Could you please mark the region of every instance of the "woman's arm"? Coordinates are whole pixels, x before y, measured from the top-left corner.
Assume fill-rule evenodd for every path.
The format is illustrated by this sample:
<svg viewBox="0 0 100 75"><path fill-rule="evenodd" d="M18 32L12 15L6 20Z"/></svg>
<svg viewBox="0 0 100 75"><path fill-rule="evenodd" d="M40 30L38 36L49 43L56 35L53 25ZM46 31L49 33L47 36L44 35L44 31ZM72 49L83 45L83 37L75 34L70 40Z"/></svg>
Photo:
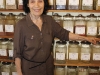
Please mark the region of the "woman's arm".
<svg viewBox="0 0 100 75"><path fill-rule="evenodd" d="M18 75L22 75L21 66L21 59L19 58L15 58L15 63Z"/></svg>

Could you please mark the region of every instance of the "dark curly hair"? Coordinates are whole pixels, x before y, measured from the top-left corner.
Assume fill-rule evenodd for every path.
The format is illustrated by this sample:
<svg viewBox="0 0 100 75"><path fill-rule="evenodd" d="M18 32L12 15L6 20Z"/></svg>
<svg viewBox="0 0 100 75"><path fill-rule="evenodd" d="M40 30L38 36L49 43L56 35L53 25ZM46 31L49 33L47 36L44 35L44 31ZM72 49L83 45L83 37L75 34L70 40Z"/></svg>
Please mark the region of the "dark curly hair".
<svg viewBox="0 0 100 75"><path fill-rule="evenodd" d="M29 2L29 0L23 0L23 8L24 12L28 14L29 12L30 14L30 10L28 6L27 6ZM50 8L48 0L44 0L44 10L42 14L46 14L48 9Z"/></svg>

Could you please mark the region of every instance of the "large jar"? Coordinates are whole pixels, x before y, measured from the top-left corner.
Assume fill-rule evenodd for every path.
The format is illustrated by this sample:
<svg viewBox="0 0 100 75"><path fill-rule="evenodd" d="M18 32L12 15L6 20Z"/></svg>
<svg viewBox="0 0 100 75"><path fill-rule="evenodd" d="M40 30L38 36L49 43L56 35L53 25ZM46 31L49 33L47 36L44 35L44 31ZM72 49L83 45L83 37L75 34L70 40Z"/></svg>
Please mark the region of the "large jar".
<svg viewBox="0 0 100 75"><path fill-rule="evenodd" d="M84 66L79 66L78 69L78 75L88 75L88 67Z"/></svg>
<svg viewBox="0 0 100 75"><path fill-rule="evenodd" d="M55 62L61 64L62 64L66 63L66 59L67 49L66 42L64 41L58 41L56 42L55 55Z"/></svg>
<svg viewBox="0 0 100 75"><path fill-rule="evenodd" d="M100 10L100 0L96 0L96 10Z"/></svg>
<svg viewBox="0 0 100 75"><path fill-rule="evenodd" d="M92 57L92 61L90 62L95 63L100 63L100 42L97 43L99 44L92 45L92 55L91 53Z"/></svg>
<svg viewBox="0 0 100 75"><path fill-rule="evenodd" d="M68 9L71 10L77 10L81 9L81 4L80 6L81 0L68 0Z"/></svg>
<svg viewBox="0 0 100 75"><path fill-rule="evenodd" d="M11 75L11 70L10 69L11 65L10 64L12 63L6 62L2 62L3 66L2 64L1 71L1 75Z"/></svg>
<svg viewBox="0 0 100 75"><path fill-rule="evenodd" d="M5 32L7 36L11 36L14 35L14 31L15 21L15 15L13 13L9 13L6 17L5 24Z"/></svg>
<svg viewBox="0 0 100 75"><path fill-rule="evenodd" d="M0 9L5 9L5 8L6 4L5 6L6 0L0 0Z"/></svg>
<svg viewBox="0 0 100 75"><path fill-rule="evenodd" d="M65 75L65 66L55 66L55 75Z"/></svg>
<svg viewBox="0 0 100 75"><path fill-rule="evenodd" d="M5 35L4 26L4 21L5 17L4 19L4 14L0 13L0 35Z"/></svg>
<svg viewBox="0 0 100 75"><path fill-rule="evenodd" d="M91 46L90 45L91 43L86 41L82 41L81 44L80 57L80 62L85 63L90 63L91 59Z"/></svg>
<svg viewBox="0 0 100 75"><path fill-rule="evenodd" d="M16 67L14 63L11 63L11 75L18 75L17 72L17 71Z"/></svg>
<svg viewBox="0 0 100 75"><path fill-rule="evenodd" d="M87 29L86 27L87 30L86 35L88 36L92 36L96 37L97 35L97 17L93 14L89 14L91 15L87 16Z"/></svg>
<svg viewBox="0 0 100 75"><path fill-rule="evenodd" d="M93 0L82 0L82 10L93 10Z"/></svg>
<svg viewBox="0 0 100 75"><path fill-rule="evenodd" d="M23 9L23 0L17 0L17 5L18 3L17 7L18 5L18 9Z"/></svg>
<svg viewBox="0 0 100 75"><path fill-rule="evenodd" d="M99 71L99 67L97 67L91 66L93 67L89 67L89 75L100 75Z"/></svg>
<svg viewBox="0 0 100 75"><path fill-rule="evenodd" d="M6 0L6 9L17 9L17 5L16 0Z"/></svg>
<svg viewBox="0 0 100 75"><path fill-rule="evenodd" d="M72 16L72 15L68 13L69 14L64 15L63 18L63 28L73 33L74 31L74 16Z"/></svg>
<svg viewBox="0 0 100 75"><path fill-rule="evenodd" d="M67 69L67 75L77 75L77 67L75 66L68 66Z"/></svg>
<svg viewBox="0 0 100 75"><path fill-rule="evenodd" d="M62 16L57 13L56 12L53 16L54 20L62 27L63 27L62 22Z"/></svg>
<svg viewBox="0 0 100 75"><path fill-rule="evenodd" d="M79 42L75 41L69 41L68 52L68 63L78 63L79 61L79 44L78 46Z"/></svg>
<svg viewBox="0 0 100 75"><path fill-rule="evenodd" d="M83 17L82 14L79 14L79 15L75 17L75 26L74 33L80 35L85 36L86 32L86 23L84 15Z"/></svg>
<svg viewBox="0 0 100 75"><path fill-rule="evenodd" d="M56 0L55 4L56 2L56 9L67 9L67 0Z"/></svg>

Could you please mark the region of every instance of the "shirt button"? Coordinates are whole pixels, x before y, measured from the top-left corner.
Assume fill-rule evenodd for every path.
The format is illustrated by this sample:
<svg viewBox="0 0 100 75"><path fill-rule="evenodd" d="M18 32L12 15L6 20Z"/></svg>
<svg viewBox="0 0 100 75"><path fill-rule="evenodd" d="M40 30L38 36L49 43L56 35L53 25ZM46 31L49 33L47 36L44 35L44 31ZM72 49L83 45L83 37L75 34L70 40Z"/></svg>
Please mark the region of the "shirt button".
<svg viewBox="0 0 100 75"><path fill-rule="evenodd" d="M39 34L42 35L42 33Z"/></svg>
<svg viewBox="0 0 100 75"><path fill-rule="evenodd" d="M40 43L43 44L43 42Z"/></svg>

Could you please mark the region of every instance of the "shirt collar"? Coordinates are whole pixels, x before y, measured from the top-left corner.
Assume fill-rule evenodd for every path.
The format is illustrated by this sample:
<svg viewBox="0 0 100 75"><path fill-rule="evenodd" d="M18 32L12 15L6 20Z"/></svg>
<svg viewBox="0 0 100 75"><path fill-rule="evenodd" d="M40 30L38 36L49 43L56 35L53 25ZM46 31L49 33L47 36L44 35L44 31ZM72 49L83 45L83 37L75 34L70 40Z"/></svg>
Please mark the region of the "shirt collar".
<svg viewBox="0 0 100 75"><path fill-rule="evenodd" d="M32 26L34 24L31 19L29 14L27 14L26 17L27 24L28 26ZM41 16L43 23L46 22L46 19L44 15L41 15Z"/></svg>

